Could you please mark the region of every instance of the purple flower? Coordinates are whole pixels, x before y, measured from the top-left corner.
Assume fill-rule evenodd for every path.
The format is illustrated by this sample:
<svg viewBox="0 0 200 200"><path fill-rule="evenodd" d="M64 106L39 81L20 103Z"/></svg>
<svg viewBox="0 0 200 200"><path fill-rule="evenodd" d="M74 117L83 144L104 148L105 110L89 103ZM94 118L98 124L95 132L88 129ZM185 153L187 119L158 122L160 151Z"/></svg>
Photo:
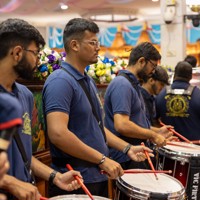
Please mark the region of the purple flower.
<svg viewBox="0 0 200 200"><path fill-rule="evenodd" d="M52 66L53 70L53 71L61 68L60 65L56 64L55 64Z"/></svg>
<svg viewBox="0 0 200 200"><path fill-rule="evenodd" d="M59 54L63 57L66 57L66 52L62 52Z"/></svg>
<svg viewBox="0 0 200 200"><path fill-rule="evenodd" d="M49 59L48 63L52 63L56 61L56 57L52 55L48 55L47 58Z"/></svg>

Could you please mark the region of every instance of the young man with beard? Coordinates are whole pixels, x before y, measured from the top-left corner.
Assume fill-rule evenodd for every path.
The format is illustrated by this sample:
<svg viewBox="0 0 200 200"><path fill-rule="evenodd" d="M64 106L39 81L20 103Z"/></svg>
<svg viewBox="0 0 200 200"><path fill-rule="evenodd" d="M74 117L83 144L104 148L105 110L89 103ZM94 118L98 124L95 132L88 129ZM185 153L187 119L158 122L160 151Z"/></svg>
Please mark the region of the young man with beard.
<svg viewBox="0 0 200 200"><path fill-rule="evenodd" d="M151 127L150 123L146 116L145 106L143 98L141 92L139 81L146 79L152 75L155 71L158 62L161 58L160 54L152 44L147 42L144 42L133 48L130 54L129 62L126 70L121 70L118 75L109 85L106 91L104 104L105 116L105 125L107 129L114 133L119 137L125 140L131 144L137 145L140 144L148 139L154 143L158 146L162 146L166 144L166 138L172 135L170 134L166 127L160 128L161 129ZM136 163L131 161L124 153L111 148L110 153L111 157L118 162L125 168L133 168L137 167L142 168L146 168L143 163Z"/></svg>
<svg viewBox="0 0 200 200"><path fill-rule="evenodd" d="M22 143L27 157L28 163L25 165L23 158L16 139L13 139L8 150L8 159L10 163L10 168L7 175L4 176L0 186L7 195L9 200L15 199L26 200L40 200L40 195L36 187L31 184L32 179L30 173L31 169L35 175L47 181L50 180L59 187L66 190L71 190L76 189L81 186L74 180L73 175L81 176L79 172L72 171L64 174L58 173L54 174L54 170L45 165L32 156L31 118L33 106L33 95L26 87L16 82L16 78L20 77L24 79L29 79L33 76L33 71L38 64L40 48L44 46L45 42L38 30L34 27L23 20L17 19L8 19L0 23L0 92L7 93L17 98L21 104L23 109L22 118L23 123L17 132Z"/></svg>
<svg viewBox="0 0 200 200"><path fill-rule="evenodd" d="M67 23L64 30L63 40L66 53L66 60L62 64L62 68L55 71L48 77L45 83L43 91L43 100L45 111L44 115L46 118L48 135L50 140L50 148L52 159L52 167L56 170L62 172L67 172L66 163L69 163L75 169L80 170L85 184L93 195L103 196L108 197L108 192L107 179L106 175L100 173L101 169L107 172L110 178L116 178L123 175L123 170L119 164L109 158L109 152L108 145L121 151L126 151L128 156L135 161L140 161L144 160L143 147L141 146L136 147L132 146L127 148L128 143L118 138L104 127L102 123L102 110L97 89L94 82L84 71L85 67L89 65L97 62L100 46L97 35L99 28L95 23L89 20L80 18L74 18ZM50 196L63 194L67 194L68 192L61 190L55 185L49 185ZM85 194L82 189L74 191L77 194ZM147 147L146 150L152 152Z"/></svg>

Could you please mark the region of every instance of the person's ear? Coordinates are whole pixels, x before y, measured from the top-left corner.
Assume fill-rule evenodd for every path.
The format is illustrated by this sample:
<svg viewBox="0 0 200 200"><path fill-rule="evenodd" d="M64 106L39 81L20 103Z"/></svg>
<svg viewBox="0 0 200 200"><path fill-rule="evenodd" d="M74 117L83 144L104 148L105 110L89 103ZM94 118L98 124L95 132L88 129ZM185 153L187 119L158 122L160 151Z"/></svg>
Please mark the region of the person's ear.
<svg viewBox="0 0 200 200"><path fill-rule="evenodd" d="M77 40L71 40L70 43L70 47L73 51L77 52L79 50L80 46Z"/></svg>
<svg viewBox="0 0 200 200"><path fill-rule="evenodd" d="M12 53L11 54L16 62L19 62L22 58L23 54L23 50L21 46L16 46L12 49Z"/></svg>
<svg viewBox="0 0 200 200"><path fill-rule="evenodd" d="M146 61L144 57L140 57L138 60L139 65L143 67L146 63Z"/></svg>

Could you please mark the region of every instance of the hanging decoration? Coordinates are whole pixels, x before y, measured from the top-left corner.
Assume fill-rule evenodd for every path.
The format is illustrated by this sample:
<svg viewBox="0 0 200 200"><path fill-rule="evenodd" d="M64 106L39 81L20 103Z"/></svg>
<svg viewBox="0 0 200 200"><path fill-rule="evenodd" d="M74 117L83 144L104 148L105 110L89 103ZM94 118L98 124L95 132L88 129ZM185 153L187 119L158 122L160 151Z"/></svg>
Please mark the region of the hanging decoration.
<svg viewBox="0 0 200 200"><path fill-rule="evenodd" d="M187 29L186 33L187 37L187 41L190 43L196 43L198 39L199 41L200 39L200 26L198 27L193 27L191 24L190 28Z"/></svg>
<svg viewBox="0 0 200 200"><path fill-rule="evenodd" d="M113 41L115 38L117 31L117 27L109 27L107 28L102 28L101 27L100 32L98 36L100 43L102 46L109 47L111 46Z"/></svg>
<svg viewBox="0 0 200 200"><path fill-rule="evenodd" d="M139 38L143 29L143 27L141 26L128 26L128 30L130 31L126 32L128 31L122 31L122 34L125 41L127 45L132 45L132 46L136 45Z"/></svg>
<svg viewBox="0 0 200 200"><path fill-rule="evenodd" d="M51 48L63 48L64 44L63 46L63 29L54 27L49 27L49 33L48 40L50 49Z"/></svg>
<svg viewBox="0 0 200 200"><path fill-rule="evenodd" d="M9 2L4 6L0 8L0 13L6 13L11 12L15 10L22 4L24 0L12 0Z"/></svg>
<svg viewBox="0 0 200 200"><path fill-rule="evenodd" d="M160 44L161 40L160 42L161 34L161 26L159 25L151 25L151 29L148 30L148 32L150 39L153 44Z"/></svg>

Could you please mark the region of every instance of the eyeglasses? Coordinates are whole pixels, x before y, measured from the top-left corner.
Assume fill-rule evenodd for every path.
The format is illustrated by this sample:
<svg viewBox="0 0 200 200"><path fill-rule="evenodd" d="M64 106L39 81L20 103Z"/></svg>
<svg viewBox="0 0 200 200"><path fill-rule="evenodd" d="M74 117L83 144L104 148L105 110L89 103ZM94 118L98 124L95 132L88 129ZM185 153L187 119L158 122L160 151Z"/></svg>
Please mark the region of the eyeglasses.
<svg viewBox="0 0 200 200"><path fill-rule="evenodd" d="M154 70L157 68L157 64L155 64L149 59L144 58L147 60L147 61L151 63Z"/></svg>
<svg viewBox="0 0 200 200"><path fill-rule="evenodd" d="M40 58L41 57L40 50L32 50L23 48L23 50L33 53L37 58Z"/></svg>
<svg viewBox="0 0 200 200"><path fill-rule="evenodd" d="M92 41L88 40L84 40L86 41L81 41L87 43L88 43L93 46L99 48L100 46L100 42L98 41L94 41L90 40Z"/></svg>

